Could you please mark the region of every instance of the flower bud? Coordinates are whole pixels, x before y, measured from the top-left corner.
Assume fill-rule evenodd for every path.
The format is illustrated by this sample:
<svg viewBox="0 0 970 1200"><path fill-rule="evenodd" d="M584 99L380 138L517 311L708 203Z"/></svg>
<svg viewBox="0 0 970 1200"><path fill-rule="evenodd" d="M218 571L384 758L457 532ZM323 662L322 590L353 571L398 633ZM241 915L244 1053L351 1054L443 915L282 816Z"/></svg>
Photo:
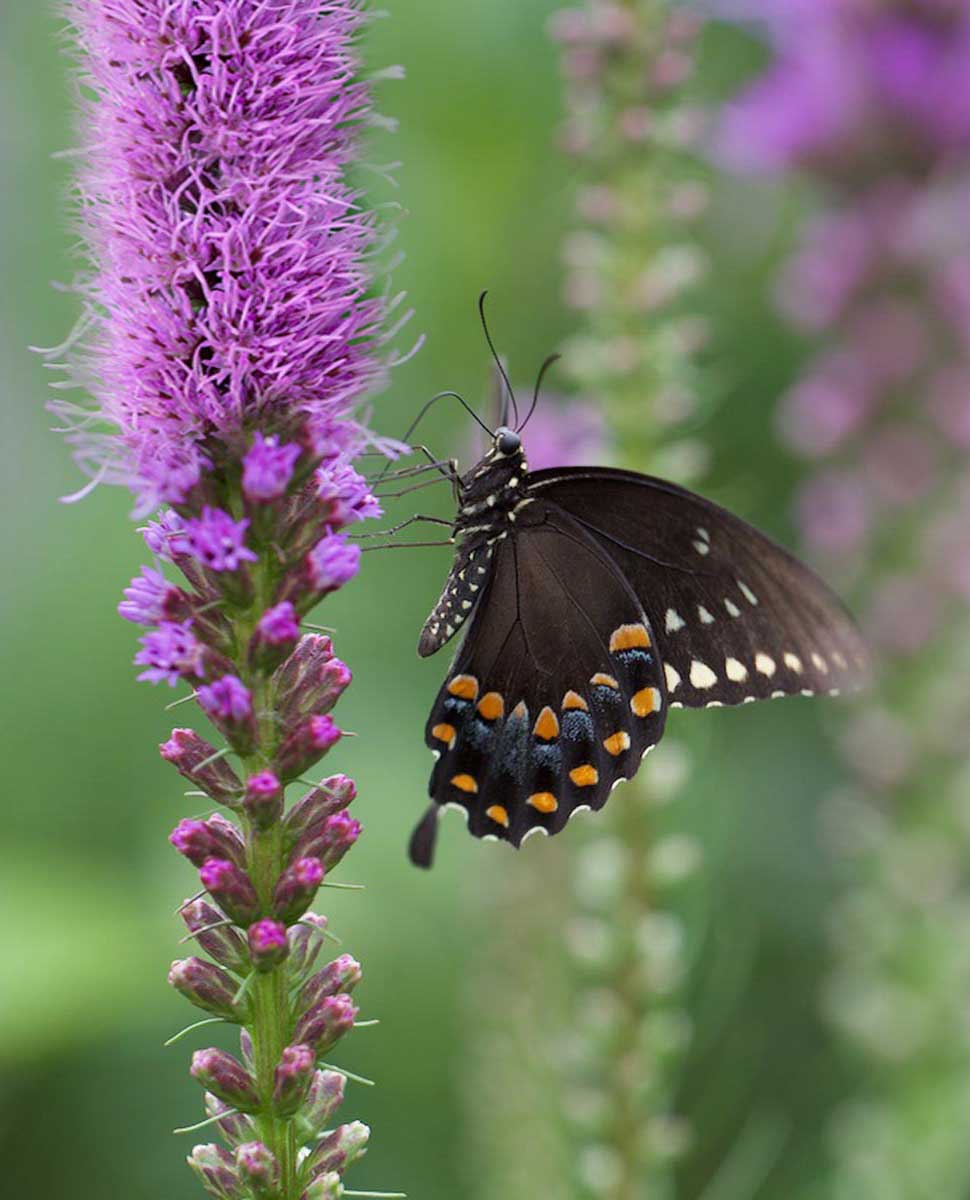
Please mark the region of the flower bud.
<svg viewBox="0 0 970 1200"><path fill-rule="evenodd" d="M173 961L169 971L168 982L197 1007L236 1024L244 1019L248 1010L244 999L238 1006L233 1000L239 987L226 972L216 965L196 957Z"/></svg>
<svg viewBox="0 0 970 1200"><path fill-rule="evenodd" d="M334 659L332 641L327 635L309 634L301 638L291 654L274 673L272 680L277 710L287 710L303 687L305 680L314 678L323 667Z"/></svg>
<svg viewBox="0 0 970 1200"><path fill-rule="evenodd" d="M245 1195L231 1154L218 1144L202 1144L195 1146L187 1161L189 1166L197 1176L208 1194L218 1200L238 1200Z"/></svg>
<svg viewBox="0 0 970 1200"><path fill-rule="evenodd" d="M259 1106L259 1099L253 1079L245 1068L236 1058L224 1051L214 1048L198 1050L192 1057L190 1073L203 1087L233 1107L244 1112L255 1112Z"/></svg>
<svg viewBox="0 0 970 1200"><path fill-rule="evenodd" d="M315 1055L312 1047L304 1044L298 1044L285 1047L274 1073L273 1108L277 1116L287 1118L292 1116L299 1110L303 1103L314 1075Z"/></svg>
<svg viewBox="0 0 970 1200"><path fill-rule="evenodd" d="M287 600L267 609L260 618L248 648L250 662L263 672L272 671L290 655L300 637L299 620L293 604Z"/></svg>
<svg viewBox="0 0 970 1200"><path fill-rule="evenodd" d="M343 1195L343 1187L339 1174L331 1173L319 1176L311 1182L301 1195L301 1200L339 1200Z"/></svg>
<svg viewBox="0 0 970 1200"><path fill-rule="evenodd" d="M213 758L217 753L216 749L191 729L174 729L168 742L161 744L160 753L165 760L173 764L182 775L213 799L231 807L238 804L243 788L242 782L223 758Z"/></svg>
<svg viewBox="0 0 970 1200"><path fill-rule="evenodd" d="M365 1152L371 1130L361 1122L356 1121L349 1124L341 1126L325 1135L311 1152L308 1162L308 1170L313 1175L336 1173L342 1176Z"/></svg>
<svg viewBox="0 0 970 1200"><path fill-rule="evenodd" d="M290 946L289 968L292 975L297 975L312 968L318 957L324 941L324 932L327 928L328 922L326 917L306 911L300 919L299 923L291 926L288 931L288 939Z"/></svg>
<svg viewBox="0 0 970 1200"><path fill-rule="evenodd" d="M224 735L236 751L243 755L249 753L255 744L257 733L251 693L238 677L232 674L226 674L209 684L197 688L198 703L210 720Z"/></svg>
<svg viewBox="0 0 970 1200"><path fill-rule="evenodd" d="M181 913L183 920L201 948L222 966L241 974L248 973L250 964L246 943L237 930L228 924L219 924L227 919L221 911L200 898L182 906Z"/></svg>
<svg viewBox="0 0 970 1200"><path fill-rule="evenodd" d="M260 906L258 896L252 883L245 871L227 859L213 857L206 860L200 871L200 878L203 885L229 916L240 925L247 926L260 916Z"/></svg>
<svg viewBox="0 0 970 1200"><path fill-rule="evenodd" d="M327 1051L352 1028L358 1011L347 995L337 995L330 997L326 997L303 1014L297 1023L294 1035L294 1041L311 1045L319 1056Z"/></svg>
<svg viewBox="0 0 970 1200"><path fill-rule="evenodd" d="M334 658L315 670L305 672L298 687L291 692L287 700L278 702L285 728L289 729L311 714L325 714L331 711L352 680L350 668L339 659Z"/></svg>
<svg viewBox="0 0 970 1200"><path fill-rule="evenodd" d="M254 1200L273 1200L277 1197L280 1174L278 1162L272 1152L262 1142L255 1141L241 1144L237 1149L235 1159L240 1178L248 1187Z"/></svg>
<svg viewBox="0 0 970 1200"><path fill-rule="evenodd" d="M360 822L343 812L339 812L325 820L322 824L312 828L298 840L293 850L294 855L309 856L319 859L328 871L337 865L359 837L362 830Z"/></svg>
<svg viewBox="0 0 970 1200"><path fill-rule="evenodd" d="M284 740L277 753L275 765L276 772L281 779L287 782L298 777L331 749L342 736L342 732L328 715L314 715L295 728Z"/></svg>
<svg viewBox="0 0 970 1200"><path fill-rule="evenodd" d="M283 827L288 838L296 839L331 816L347 808L355 798L357 793L354 781L345 775L339 774L327 778L297 801L286 815Z"/></svg>
<svg viewBox="0 0 970 1200"><path fill-rule="evenodd" d="M253 1139L256 1135L256 1126L249 1116L233 1111L232 1107L208 1091L204 1095L204 1103L206 1114L210 1118L221 1117L216 1123L222 1135L232 1147Z"/></svg>
<svg viewBox="0 0 970 1200"><path fill-rule="evenodd" d="M281 875L273 894L273 912L278 919L290 924L297 920L306 912L313 900L324 877L324 869L318 858L302 857L291 863Z"/></svg>
<svg viewBox="0 0 970 1200"><path fill-rule="evenodd" d="M310 1008L326 997L351 993L362 978L362 970L360 965L350 954L344 954L329 963L309 979L300 991L296 1005L297 1011L304 1011Z"/></svg>
<svg viewBox="0 0 970 1200"><path fill-rule="evenodd" d="M169 837L170 843L196 867L201 867L207 858L218 857L240 864L244 861L245 849L243 840L236 826L217 814L207 820L187 819L180 821Z"/></svg>
<svg viewBox="0 0 970 1200"><path fill-rule="evenodd" d="M249 777L246 782L243 806L248 816L259 828L266 829L277 823L281 818L283 811L283 788L277 776L269 770L265 770Z"/></svg>
<svg viewBox="0 0 970 1200"><path fill-rule="evenodd" d="M322 1131L327 1129L334 1115L343 1103L346 1083L346 1078L340 1073L328 1070L318 1070L313 1073L303 1104L296 1117L296 1121L302 1140L312 1140L319 1136Z"/></svg>
<svg viewBox="0 0 970 1200"><path fill-rule="evenodd" d="M252 924L248 930L248 942L252 963L256 970L263 972L271 971L286 958L289 949L286 926L272 919L263 919Z"/></svg>

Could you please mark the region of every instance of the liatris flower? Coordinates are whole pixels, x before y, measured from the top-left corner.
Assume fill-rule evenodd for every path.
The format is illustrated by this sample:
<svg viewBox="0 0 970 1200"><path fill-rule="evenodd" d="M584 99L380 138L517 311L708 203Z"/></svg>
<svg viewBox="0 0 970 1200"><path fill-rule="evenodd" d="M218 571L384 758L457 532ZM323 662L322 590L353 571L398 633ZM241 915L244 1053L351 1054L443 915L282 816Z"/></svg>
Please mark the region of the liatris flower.
<svg viewBox="0 0 970 1200"><path fill-rule="evenodd" d="M807 545L855 582L860 616L882 657L880 684L839 739L851 779L824 808L828 841L843 863L846 887L832 917L834 967L825 994L826 1011L864 1069L856 1098L834 1116L832 1195L840 1199L917 1194L929 1178L940 1197L962 1197L970 1186L970 1171L959 1137L925 1137L926 1130L949 1130L970 1084L970 1039L959 998L970 989L966 915L970 892L952 851L966 827L967 540L969 249L964 216L970 192L970 6L934 0L882 5L835 0L791 12L764 0L750 7L770 19L775 60L726 113L724 153L746 169L799 172L815 186L819 209L803 231L779 286L779 301L791 320L820 346L805 374L785 396L778 419L782 438L812 468L797 503Z"/></svg>
<svg viewBox="0 0 970 1200"><path fill-rule="evenodd" d="M354 1025L357 1009L348 998L361 970L347 955L312 975L326 929L325 919L308 911L325 879L360 835L360 825L344 812L356 790L344 775L317 784L285 814L285 790L337 743L342 733L330 713L352 676L325 637L301 634L300 621L321 597L350 582L361 557L342 529L381 510L351 460L373 438L354 418L354 404L384 373L379 351L384 304L370 292L371 258L379 248L379 230L345 177L371 106L368 87L358 80L354 41L364 19L362 0L208 0L171 4L156 0L69 0L81 52L86 162L79 179L82 225L93 267L84 289L86 310L75 374L96 399L90 411L56 405L73 422L69 437L80 465L94 480L127 483L140 516L162 507L142 532L155 561L130 584L118 611L147 630L135 659L146 682L184 684L226 743L219 749L191 729L176 729L160 751L197 790L236 815L181 820L170 841L196 868L207 896L186 901L181 915L209 960L193 957L172 964L169 981L199 1009L242 1027L240 1059L213 1048L195 1053L191 1072L205 1090L207 1111L233 1149L197 1146L188 1160L210 1194L234 1200L341 1194L343 1172L364 1150L367 1128L356 1123L325 1132L343 1096L343 1080L318 1062Z"/></svg>
<svg viewBox="0 0 970 1200"><path fill-rule="evenodd" d="M480 1092L510 1113L506 1138L520 1138L498 1164L490 1145L480 1147L481 1164L493 1196L541 1193L614 1197L670 1194L675 1163L687 1143L684 1121L672 1113L674 1085L687 1041L677 993L685 972L681 926L664 908L670 900L660 864L668 848L658 826L659 767L680 757L667 741L632 783L638 795L613 802L590 827L572 861L542 868L543 891L559 894L548 882L551 872L572 895L572 911L545 911L543 895L521 896L522 885L507 884L516 936L493 948L479 975L510 981L500 1000L485 982L477 989L503 1018L499 1028L476 1012L488 1038L474 1081L471 1100L478 1108ZM526 434L530 465L574 461L584 453L579 436L598 424L624 466L682 478L696 477L705 462L704 448L682 430L705 406L699 363L706 331L694 308L696 286L707 268L694 225L706 206L705 170L695 154L703 119L688 98L699 22L674 4L589 0L580 8L562 10L552 18L551 33L561 47L567 111L560 141L581 174L577 226L564 242L565 301L578 317L578 331L565 343L561 370L580 399L570 402L603 413L582 423L561 419L553 401L542 400ZM555 964L533 944L522 953L524 910L564 925L564 953ZM536 1046L535 1027L556 1030L553 1041ZM549 1113L548 1093L562 1096L561 1112ZM537 1129L537 1113L547 1113L556 1124ZM542 847L546 859L569 849ZM681 855L686 873L698 856ZM563 1118L569 1143L560 1142Z"/></svg>

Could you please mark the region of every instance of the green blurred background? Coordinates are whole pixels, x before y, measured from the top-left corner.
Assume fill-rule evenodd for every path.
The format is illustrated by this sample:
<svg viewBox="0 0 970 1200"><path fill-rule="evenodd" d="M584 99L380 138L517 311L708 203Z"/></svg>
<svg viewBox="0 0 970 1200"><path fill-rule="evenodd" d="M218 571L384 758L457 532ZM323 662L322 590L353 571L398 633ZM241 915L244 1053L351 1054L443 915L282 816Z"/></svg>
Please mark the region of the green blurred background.
<svg viewBox="0 0 970 1200"><path fill-rule="evenodd" d="M0 465L4 494L0 720L6 766L0 858L0 1191L11 1196L168 1200L198 1192L181 1159L192 1143L168 1131L199 1116L198 1090L186 1075L190 1041L165 1050L161 1042L192 1016L164 981L181 930L172 912L194 881L165 838L189 802L154 750L170 730L169 694L134 683L135 631L114 613L122 589L145 557L122 491L103 488L75 507L57 503L79 480L44 408L48 378L28 346L62 342L77 314L74 301L50 286L78 269L66 212L70 161L51 156L72 144L69 63L58 17L47 4L11 0L0 7L0 354L5 390ZM368 886L364 893L326 893L334 929L366 968L362 1015L383 1021L346 1042L341 1064L379 1081L375 1089L351 1088L345 1112L374 1126L372 1149L351 1186L401 1189L417 1200L475 1194L479 1168L467 1155L470 1124L490 1124L501 1155L502 1114L476 1110L462 1073L477 1031L465 1020L465 976L488 925L489 881L503 848L472 841L447 821L434 874L418 874L405 862L405 839L424 802L428 762L421 730L445 662L418 663L415 638L448 566L442 549L369 556L366 573L325 609L356 682L341 707L343 725L358 732L327 761L357 777L366 838L343 874ZM365 46L369 65L404 64L407 80L380 85L379 106L401 123L371 151L375 162L401 161L398 287L406 289L428 343L376 402L375 425L399 435L422 400L444 386L483 396L488 364L473 306L480 288L490 287L495 335L522 379L571 328L560 298L559 243L569 224L574 181L553 140L561 105L556 53L544 31L552 0L391 0ZM672 717L672 733L691 742L697 764L689 799L665 820L700 837L708 857L694 910L714 914L695 936L708 950L692 984L691 1009L700 1031L683 1082L682 1107L697 1116L700 1136L683 1169L684 1195L699 1195L749 1114L767 1114L789 1132L784 1158L760 1195L783 1197L811 1179L821 1118L843 1082L815 1015L829 869L817 845L815 802L836 771L824 749L818 705L792 703ZM785 539L794 469L770 438L771 406L796 367L798 347L768 312L765 283L786 237L777 195L723 185L707 232L716 267L704 301L717 331L713 359L724 401L704 434L714 453L711 493ZM712 87L726 91L750 64L751 48L726 34L704 48ZM442 410L423 432L441 454L466 452L468 421ZM544 845L529 844L518 869L542 873Z"/></svg>

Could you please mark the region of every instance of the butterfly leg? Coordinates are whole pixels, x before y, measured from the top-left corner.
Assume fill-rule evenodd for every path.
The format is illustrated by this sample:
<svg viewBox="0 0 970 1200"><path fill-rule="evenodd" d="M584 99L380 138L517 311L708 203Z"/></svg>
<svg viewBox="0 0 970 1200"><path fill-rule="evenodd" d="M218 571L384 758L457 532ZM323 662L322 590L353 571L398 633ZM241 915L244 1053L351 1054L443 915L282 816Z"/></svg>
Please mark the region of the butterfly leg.
<svg viewBox="0 0 970 1200"><path fill-rule="evenodd" d="M454 522L438 517L417 514L388 529L367 533L348 536L348 540L360 540L383 536L390 536L404 529L417 522L427 522L450 528L453 527Z"/></svg>

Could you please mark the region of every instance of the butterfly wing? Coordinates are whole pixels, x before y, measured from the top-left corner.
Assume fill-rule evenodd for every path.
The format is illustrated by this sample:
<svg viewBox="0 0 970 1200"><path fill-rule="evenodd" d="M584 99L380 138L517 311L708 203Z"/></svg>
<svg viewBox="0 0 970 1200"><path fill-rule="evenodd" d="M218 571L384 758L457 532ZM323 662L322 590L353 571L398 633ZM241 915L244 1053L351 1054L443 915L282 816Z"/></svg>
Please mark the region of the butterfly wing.
<svg viewBox="0 0 970 1200"><path fill-rule="evenodd" d="M452 669L435 702L426 730L426 742L438 755L429 788L434 803L412 838L411 857L419 865L430 865L438 813L443 805L458 805L467 814L469 829L476 837L493 836L518 844L534 830L556 834L579 808L601 809L618 779L633 777L643 754L661 738L666 710L665 686L649 623L635 594L607 554L568 515L531 506L530 523L497 543L489 576Z"/></svg>
<svg viewBox="0 0 970 1200"><path fill-rule="evenodd" d="M855 624L839 600L814 573L757 530L715 504L664 480L603 467L537 471L531 478L531 494L569 515L599 546L633 588L653 629L671 704L692 707L734 704L788 694L834 693L859 688L867 676L868 652Z"/></svg>

